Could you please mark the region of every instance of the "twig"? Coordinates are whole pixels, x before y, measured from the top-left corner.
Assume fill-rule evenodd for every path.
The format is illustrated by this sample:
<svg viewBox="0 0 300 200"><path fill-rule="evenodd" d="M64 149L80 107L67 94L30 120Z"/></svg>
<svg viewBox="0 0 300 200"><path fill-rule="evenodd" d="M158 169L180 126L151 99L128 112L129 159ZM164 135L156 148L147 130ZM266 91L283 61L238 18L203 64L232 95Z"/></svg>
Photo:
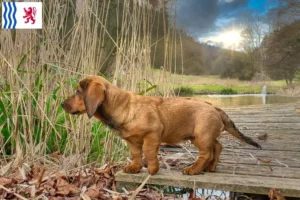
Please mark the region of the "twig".
<svg viewBox="0 0 300 200"><path fill-rule="evenodd" d="M168 171L172 170L171 169L170 165L167 163L165 159L163 159L163 162L167 168Z"/></svg>
<svg viewBox="0 0 300 200"><path fill-rule="evenodd" d="M210 195L206 197L205 196L205 200L207 200L213 197L216 199L222 200L221 199L221 197L216 195L210 194L212 195Z"/></svg>
<svg viewBox="0 0 300 200"><path fill-rule="evenodd" d="M181 145L180 146L189 153L194 160L195 162L196 159L193 155L185 146Z"/></svg>
<svg viewBox="0 0 300 200"><path fill-rule="evenodd" d="M114 194L121 194L115 191L110 190L106 188L101 189L104 190L109 193Z"/></svg>
<svg viewBox="0 0 300 200"><path fill-rule="evenodd" d="M124 194L129 195L131 193L123 187L122 186L122 190L126 193Z"/></svg>
<svg viewBox="0 0 300 200"><path fill-rule="evenodd" d="M41 174L38 179L37 186L35 187L39 188L43 179L44 174L46 171L45 167L42 172L41 173Z"/></svg>
<svg viewBox="0 0 300 200"><path fill-rule="evenodd" d="M23 200L28 200L28 199L16 193L1 185L0 184L0 188L1 188L6 191L10 193L12 193L17 197Z"/></svg>
<svg viewBox="0 0 300 200"><path fill-rule="evenodd" d="M270 166L270 162L272 161L269 160L258 158L257 159L259 162L266 163L270 170L273 171L272 167Z"/></svg>
<svg viewBox="0 0 300 200"><path fill-rule="evenodd" d="M245 195L240 195L235 198L238 199L240 198L238 197L244 197L245 199L252 200L251 198Z"/></svg>
<svg viewBox="0 0 300 200"><path fill-rule="evenodd" d="M148 180L151 176L152 175L148 175L148 176L139 187L135 190L130 199L131 200L135 199L136 196L141 190L147 182Z"/></svg>
<svg viewBox="0 0 300 200"><path fill-rule="evenodd" d="M289 168L289 166L287 164L283 163L277 159L275 159L276 162L281 165L286 166L284 167Z"/></svg>

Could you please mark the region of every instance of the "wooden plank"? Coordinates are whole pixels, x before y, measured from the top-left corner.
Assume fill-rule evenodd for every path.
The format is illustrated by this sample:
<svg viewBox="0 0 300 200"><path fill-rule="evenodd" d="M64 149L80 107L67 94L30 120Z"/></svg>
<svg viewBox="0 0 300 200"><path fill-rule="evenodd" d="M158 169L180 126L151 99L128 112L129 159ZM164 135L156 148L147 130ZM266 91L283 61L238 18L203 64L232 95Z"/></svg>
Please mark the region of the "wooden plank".
<svg viewBox="0 0 300 200"><path fill-rule="evenodd" d="M243 134L250 137L255 141L261 144L263 144L267 146L270 145L281 145L279 144L295 146L300 145L300 135L283 135L285 134L279 135L275 135L268 134L266 139L265 140L261 139L258 139L258 136L256 134L250 135L252 134ZM241 143L240 140L232 136L227 136L221 136L219 139L219 140L224 142L225 145L233 142L236 143ZM263 137L263 134L262 134L258 135ZM244 146L246 145L241 145Z"/></svg>
<svg viewBox="0 0 300 200"><path fill-rule="evenodd" d="M299 116L300 114L296 111L298 110L294 108L292 109L287 109L271 110L267 109L269 110L260 109L254 110L236 110L226 111L225 109L225 113L230 116L239 115L245 115L249 116L260 115L269 115L274 114L279 116L286 115L290 115Z"/></svg>
<svg viewBox="0 0 300 200"><path fill-rule="evenodd" d="M251 113L245 112L241 113L233 112L230 113L226 112L227 115L232 119L232 118L245 117L245 116L250 117L258 117L256 116L263 117L299 117L300 119L300 114L294 113L282 113L284 112L277 113L271 112L267 113L263 111L259 112L255 112L257 113L249 112Z"/></svg>
<svg viewBox="0 0 300 200"><path fill-rule="evenodd" d="M268 166L262 165L254 165L232 164L220 163L217 167L216 173L217 172L226 174L226 173L230 174L249 175L267 177L289 178L298 179L299 179L300 182L300 169L298 168L293 168L289 167L289 168L284 167L280 167L274 166L270 168Z"/></svg>
<svg viewBox="0 0 300 200"><path fill-rule="evenodd" d="M222 152L222 154L235 154L236 156L240 156L244 155L265 158L270 158L287 159L291 158L292 159L299 159L300 161L300 152L288 151L284 151L278 150L276 151L260 150L254 148L250 149L245 149L227 148L225 147ZM186 150L179 148L160 148L167 152L183 152ZM190 148L188 149L189 153L193 153L197 154L198 152L198 150L194 148Z"/></svg>
<svg viewBox="0 0 300 200"><path fill-rule="evenodd" d="M300 123L235 123L240 130L242 130L246 129L251 130L274 129L285 129L300 130Z"/></svg>
<svg viewBox="0 0 300 200"><path fill-rule="evenodd" d="M268 112L276 112L274 113L283 112L291 112L291 110L294 114L298 108L299 110L299 108L291 106L287 107L281 107L276 106L272 107L256 107L258 108L250 107L246 107L228 108L221 108L226 112L259 112L263 111Z"/></svg>
<svg viewBox="0 0 300 200"><path fill-rule="evenodd" d="M299 161L289 160L285 160L283 161L279 159L271 159L261 158L261 159L270 161L270 163L264 163L256 159L250 158L251 157L242 156L238 157L238 158L231 155L226 155L222 154L220 158L220 163L237 164L252 165L256 165L259 163L263 166L270 166L285 167L283 168L289 167L296 168L300 168L300 159Z"/></svg>
<svg viewBox="0 0 300 200"><path fill-rule="evenodd" d="M259 153L250 152L246 150L234 151L230 149L224 149L221 154L220 160L225 163L240 164L249 164L256 165L259 163L262 165L268 166L268 165L285 167L289 167L300 168L300 152L293 152L269 151L259 151ZM185 163L193 163L193 157L197 159L198 153L197 149L189 152L184 152L179 149L174 150L173 152L169 150L168 153L160 153L160 157L164 160L180 160L179 162L180 164L182 160ZM267 164L258 161L260 160L258 159L271 161ZM191 153L193 156L192 158Z"/></svg>
<svg viewBox="0 0 300 200"><path fill-rule="evenodd" d="M255 141L259 143L262 147L263 150L272 150L279 151L277 150L286 151L291 151L300 152L300 142L298 139L293 141L293 140L284 139L284 142L281 142L283 141L279 139L275 140L270 140L270 139L266 142L267 141L256 140L255 138ZM241 143L238 139L228 140L230 139L221 138L220 140L224 147L228 146L232 147L236 149L256 149L253 146L245 144L239 144Z"/></svg>
<svg viewBox="0 0 300 200"><path fill-rule="evenodd" d="M288 156L284 158L276 157L264 157L246 154L233 153L225 151L223 151L220 157L220 163L225 164L229 164L233 165L233 166L237 164L248 165L252 165L270 166L274 166L288 168L300 168L300 157L299 159L291 157ZM173 169L182 169L181 165L182 166L186 166L190 165L194 162L194 158L197 158L198 154L198 152L183 153L181 152L170 152L167 154L160 154L160 157L162 161L160 162L162 166L166 167L167 165L165 163L169 164L174 163L170 167ZM192 158L191 154L192 153L193 157ZM268 161L270 163L265 163Z"/></svg>
<svg viewBox="0 0 300 200"><path fill-rule="evenodd" d="M296 197L300 197L300 181L296 179L281 178L267 177L257 176L237 175L217 173L206 173L202 175L196 175L192 176L184 175L180 172L174 171L161 170L155 175L150 177L147 184L168 185L178 187L200 188L205 189L219 190L228 191L249 193L260 194L267 194L271 188L279 189L284 196ZM116 181L132 183L141 183L145 180L148 174L144 168L141 173L135 174L128 174L121 172L117 172L116 176Z"/></svg>
<svg viewBox="0 0 300 200"><path fill-rule="evenodd" d="M245 114L249 115L254 114L272 114L270 113L279 114L290 114L299 115L296 111L297 109L293 107L294 108L287 108L283 109L273 108L272 110L270 109L259 109L261 108L255 109L231 109L233 110L224 109L225 112L229 115L234 114L232 115Z"/></svg>
<svg viewBox="0 0 300 200"><path fill-rule="evenodd" d="M258 135L267 133L269 137L281 137L279 136L286 137L296 137L300 139L299 137L300 135L300 130L296 129L272 129L274 130L269 129L253 130L249 129L245 129L241 128L241 131L245 134L251 136L260 136ZM226 133L225 131L221 134L226 135Z"/></svg>
<svg viewBox="0 0 300 200"><path fill-rule="evenodd" d="M230 118L236 123L300 123L300 117L268 117L254 116L248 117L250 116L245 116L241 117L241 116L237 118Z"/></svg>

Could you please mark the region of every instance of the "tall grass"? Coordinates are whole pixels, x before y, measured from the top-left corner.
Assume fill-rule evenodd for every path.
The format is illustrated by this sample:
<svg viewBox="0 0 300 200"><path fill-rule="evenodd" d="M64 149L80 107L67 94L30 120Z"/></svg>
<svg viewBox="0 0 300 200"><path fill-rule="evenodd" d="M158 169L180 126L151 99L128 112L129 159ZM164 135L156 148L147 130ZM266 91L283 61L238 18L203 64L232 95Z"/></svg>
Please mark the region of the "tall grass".
<svg viewBox="0 0 300 200"><path fill-rule="evenodd" d="M93 162L100 164L110 161L124 161L127 154L127 148L119 138L96 120L88 120L86 116L72 116L64 112L60 106L61 101L72 93L78 81L88 75L100 75L104 73L109 80L123 88L145 95L150 94L167 96L171 95L172 81L170 74L161 70L161 78L157 79L151 68L152 59L150 55L151 48L161 39L151 34L154 25L158 23L164 23L165 19L158 18L159 12L164 12L166 5L160 5L156 8L150 8L148 1L140 6L137 0L124 1L112 0L92 0L88 1L76 0L44 0L43 5L43 30L37 30L0 31L0 135L0 168L4 166L18 166L25 162L32 162L38 160L45 163L54 163L50 153L59 152L65 161L56 166L60 168L70 168ZM171 65L167 62L173 56L168 52L173 52L173 34L168 25L164 24L165 66ZM0 175L6 172L2 170Z"/></svg>

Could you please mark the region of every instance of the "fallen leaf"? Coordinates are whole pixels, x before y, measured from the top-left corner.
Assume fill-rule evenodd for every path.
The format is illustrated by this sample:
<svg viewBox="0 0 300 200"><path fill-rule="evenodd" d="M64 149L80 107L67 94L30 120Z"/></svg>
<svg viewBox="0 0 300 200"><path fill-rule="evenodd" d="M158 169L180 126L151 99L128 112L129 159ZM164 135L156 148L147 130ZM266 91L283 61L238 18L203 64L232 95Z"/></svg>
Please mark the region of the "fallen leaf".
<svg viewBox="0 0 300 200"><path fill-rule="evenodd" d="M268 195L270 199L281 200L285 200L285 199L282 194L281 195L279 191L278 193L275 189L272 189L270 190Z"/></svg>
<svg viewBox="0 0 300 200"><path fill-rule="evenodd" d="M58 151L54 152L51 154L51 157L58 159L61 157L61 153Z"/></svg>
<svg viewBox="0 0 300 200"><path fill-rule="evenodd" d="M14 161L9 162L8 164L1 168L0 172L0 176L4 176L9 170L10 169L11 169L13 162Z"/></svg>
<svg viewBox="0 0 300 200"><path fill-rule="evenodd" d="M100 197L100 193L99 190L93 189L88 189L84 194L91 198L99 198Z"/></svg>
<svg viewBox="0 0 300 200"><path fill-rule="evenodd" d="M10 187L13 185L11 184L16 184L17 182L17 181L11 178L0 178L0 185L1 185L5 187Z"/></svg>

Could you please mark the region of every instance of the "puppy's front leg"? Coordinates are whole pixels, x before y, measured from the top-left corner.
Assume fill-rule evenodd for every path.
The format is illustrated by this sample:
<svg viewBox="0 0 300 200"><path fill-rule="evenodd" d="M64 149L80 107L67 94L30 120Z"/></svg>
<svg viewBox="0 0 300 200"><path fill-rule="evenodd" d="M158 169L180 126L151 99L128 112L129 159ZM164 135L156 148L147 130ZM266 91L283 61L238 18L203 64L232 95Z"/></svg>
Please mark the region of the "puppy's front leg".
<svg viewBox="0 0 300 200"><path fill-rule="evenodd" d="M144 138L143 151L144 154L146 159L149 174L153 175L157 173L159 169L159 162L157 157L160 143L161 143L159 138L155 135L157 134L149 134Z"/></svg>
<svg viewBox="0 0 300 200"><path fill-rule="evenodd" d="M132 157L132 163L128 165L123 168L124 172L129 173L138 173L142 168L142 143L136 142L131 142L126 140L127 143L130 149L130 150Z"/></svg>

